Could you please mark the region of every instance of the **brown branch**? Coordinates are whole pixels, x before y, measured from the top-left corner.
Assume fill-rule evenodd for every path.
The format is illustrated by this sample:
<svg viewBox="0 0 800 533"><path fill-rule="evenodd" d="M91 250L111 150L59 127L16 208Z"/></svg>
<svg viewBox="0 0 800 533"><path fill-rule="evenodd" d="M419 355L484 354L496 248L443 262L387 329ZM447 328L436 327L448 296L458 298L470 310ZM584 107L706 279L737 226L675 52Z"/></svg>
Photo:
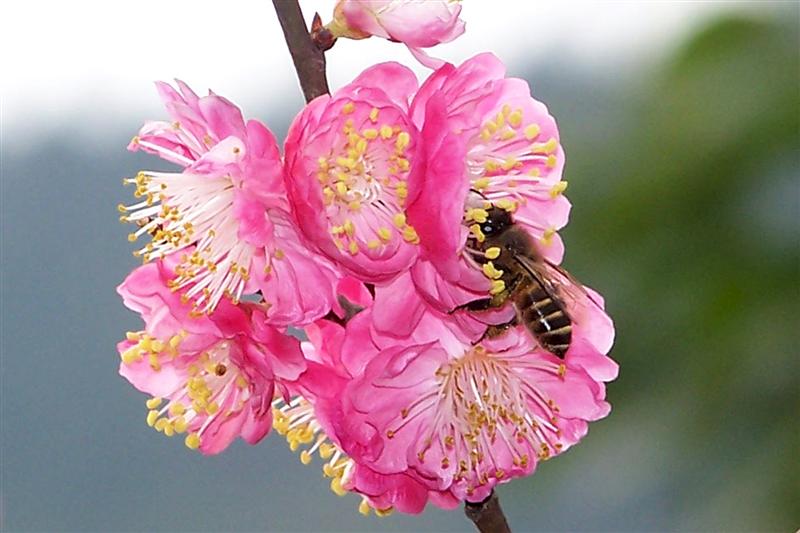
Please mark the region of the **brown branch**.
<svg viewBox="0 0 800 533"><path fill-rule="evenodd" d="M321 95L329 93L326 75L326 65L324 52L314 44L305 23L301 9L297 0L273 0L273 4L282 28L306 101L308 102Z"/></svg>
<svg viewBox="0 0 800 533"><path fill-rule="evenodd" d="M475 525L480 533L511 533L505 516L499 503L499 499L494 491L484 501L477 503L465 502L465 514Z"/></svg>

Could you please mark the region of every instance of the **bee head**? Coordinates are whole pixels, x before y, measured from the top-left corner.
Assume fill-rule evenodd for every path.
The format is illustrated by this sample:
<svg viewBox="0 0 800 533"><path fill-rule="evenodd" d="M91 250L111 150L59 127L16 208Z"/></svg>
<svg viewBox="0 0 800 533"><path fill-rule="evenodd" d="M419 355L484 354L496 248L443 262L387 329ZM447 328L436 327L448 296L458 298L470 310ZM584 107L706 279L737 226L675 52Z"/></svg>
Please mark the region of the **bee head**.
<svg viewBox="0 0 800 533"><path fill-rule="evenodd" d="M512 225L513 221L509 212L503 209L493 206L487 210L487 220L480 225L482 233L487 236L495 236L501 234L506 229Z"/></svg>

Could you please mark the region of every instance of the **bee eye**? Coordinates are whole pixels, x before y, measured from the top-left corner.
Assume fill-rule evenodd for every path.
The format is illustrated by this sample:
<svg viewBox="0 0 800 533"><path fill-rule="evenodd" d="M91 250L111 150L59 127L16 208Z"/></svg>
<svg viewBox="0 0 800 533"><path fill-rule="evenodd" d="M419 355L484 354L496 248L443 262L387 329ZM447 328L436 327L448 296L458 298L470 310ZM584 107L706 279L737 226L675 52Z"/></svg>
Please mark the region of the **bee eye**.
<svg viewBox="0 0 800 533"><path fill-rule="evenodd" d="M484 225L482 229L482 232L486 234L488 234L492 233L493 229L494 228L490 225Z"/></svg>

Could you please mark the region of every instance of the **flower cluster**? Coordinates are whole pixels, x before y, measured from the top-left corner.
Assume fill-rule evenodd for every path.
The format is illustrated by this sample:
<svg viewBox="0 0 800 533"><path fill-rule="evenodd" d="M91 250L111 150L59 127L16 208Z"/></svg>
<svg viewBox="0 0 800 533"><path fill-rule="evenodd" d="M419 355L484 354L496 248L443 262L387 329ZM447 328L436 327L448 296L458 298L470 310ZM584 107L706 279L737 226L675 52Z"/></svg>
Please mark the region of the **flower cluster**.
<svg viewBox="0 0 800 533"><path fill-rule="evenodd" d="M420 512L428 501L443 508L485 499L496 485L532 473L539 463L562 453L585 436L590 422L608 415L604 384L616 377L617 365L607 356L615 333L600 296L577 282L559 266L564 250L557 231L566 224L570 207L561 178L565 159L554 120L522 79L507 78L503 64L491 54L481 54L458 66L444 64L420 85L410 69L395 63L374 65L341 89L313 100L293 119L282 154L274 136L260 121L244 119L238 107L216 94L200 97L182 83L156 85L170 120L145 123L128 148L154 154L181 167L174 172L144 171L125 182L135 187L135 203L119 206L122 222L135 224L129 240L148 239L134 254L143 260L118 289L127 307L140 314L145 326L119 342L122 376L148 396L146 423L167 436L182 435L186 446L208 455L221 452L238 436L255 445L274 428L307 465L317 459L335 494L359 494L362 513ZM451 39L463 31L456 8L436 16L444 28L425 32L430 42L403 34L402 14L375 8L380 2L342 2L336 12L351 28L420 46Z"/></svg>

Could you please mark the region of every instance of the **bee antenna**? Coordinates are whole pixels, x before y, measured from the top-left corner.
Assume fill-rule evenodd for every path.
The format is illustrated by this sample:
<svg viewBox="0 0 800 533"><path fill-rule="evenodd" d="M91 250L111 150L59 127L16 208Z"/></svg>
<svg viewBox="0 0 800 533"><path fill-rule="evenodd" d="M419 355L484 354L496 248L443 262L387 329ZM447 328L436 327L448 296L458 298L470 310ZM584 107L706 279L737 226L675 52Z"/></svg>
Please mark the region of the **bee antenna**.
<svg viewBox="0 0 800 533"><path fill-rule="evenodd" d="M488 198L480 191L476 189L472 188L471 187L470 191L475 193L482 197L483 199L488 201Z"/></svg>

